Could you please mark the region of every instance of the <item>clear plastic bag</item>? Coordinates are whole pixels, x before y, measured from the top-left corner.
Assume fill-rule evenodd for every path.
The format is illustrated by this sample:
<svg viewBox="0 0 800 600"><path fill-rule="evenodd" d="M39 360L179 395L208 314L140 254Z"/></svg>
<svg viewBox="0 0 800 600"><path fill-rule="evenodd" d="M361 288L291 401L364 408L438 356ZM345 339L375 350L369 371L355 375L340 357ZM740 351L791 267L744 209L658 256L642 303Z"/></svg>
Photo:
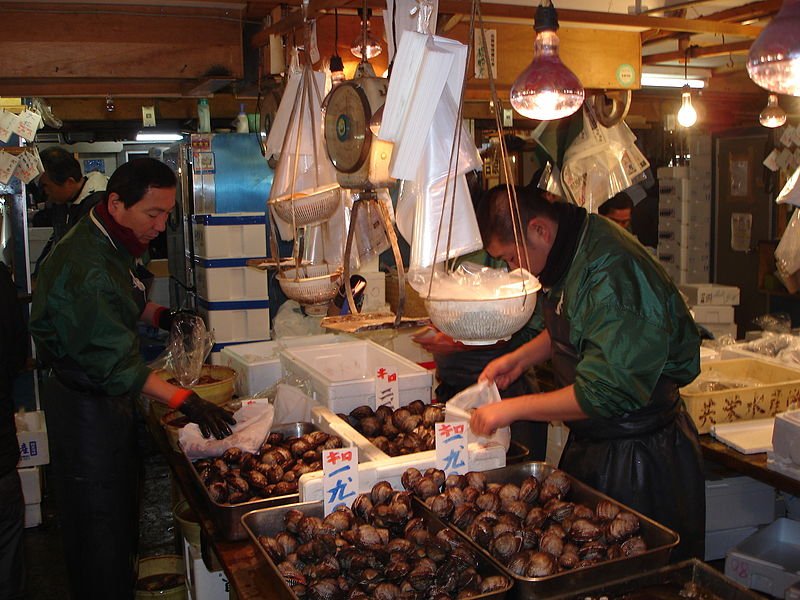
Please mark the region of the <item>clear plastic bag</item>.
<svg viewBox="0 0 800 600"><path fill-rule="evenodd" d="M785 313L775 313L758 316L752 322L760 329L764 331L776 333L788 333L791 329L791 318L789 314Z"/></svg>
<svg viewBox="0 0 800 600"><path fill-rule="evenodd" d="M789 348L798 345L800 341L797 337L784 332L784 334L767 332L760 338L745 345L743 349L769 357L777 357L780 353Z"/></svg>
<svg viewBox="0 0 800 600"><path fill-rule="evenodd" d="M443 269L438 269L433 272L433 282L429 285L432 273L428 270L422 270L409 273L409 284L423 297L428 297L430 291L430 298L454 300L494 300L515 297L527 291L540 289L540 285L536 277L522 268L510 272L505 269L499 269L464 261L453 271L447 272Z"/></svg>
<svg viewBox="0 0 800 600"><path fill-rule="evenodd" d="M445 420L469 420L472 411L482 406L502 401L498 390L494 382L480 381L457 394L445 404ZM469 441L486 445L493 444L500 444L507 452L510 445L511 437L510 427L503 427L494 432L491 436L486 437L474 435L470 428Z"/></svg>
<svg viewBox="0 0 800 600"><path fill-rule="evenodd" d="M167 349L166 364L166 369L173 374L181 386L189 387L195 384L200 378L202 367L213 346L214 341L213 334L207 330L204 322L200 316L188 314L179 314L173 323L171 330Z"/></svg>

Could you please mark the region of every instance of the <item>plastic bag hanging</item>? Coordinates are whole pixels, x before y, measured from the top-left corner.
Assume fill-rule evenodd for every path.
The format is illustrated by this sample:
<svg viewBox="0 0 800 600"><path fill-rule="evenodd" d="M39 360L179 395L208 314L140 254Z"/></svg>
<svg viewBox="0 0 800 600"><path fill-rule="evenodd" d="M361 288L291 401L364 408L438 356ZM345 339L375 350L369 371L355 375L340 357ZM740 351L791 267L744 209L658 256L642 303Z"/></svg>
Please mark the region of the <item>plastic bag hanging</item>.
<svg viewBox="0 0 800 600"><path fill-rule="evenodd" d="M212 348L214 339L213 334L207 331L205 324L200 316L188 314L181 314L175 320L171 328L168 346L169 353L166 363L167 370L172 373L181 386L188 387L197 383L200 378L203 364Z"/></svg>
<svg viewBox="0 0 800 600"><path fill-rule="evenodd" d="M333 214L341 203L340 190L333 167L325 154L322 130L322 113L321 106L325 82L325 74L314 72L307 60L299 74L291 75L278 113L286 114L286 102L291 101L291 108L281 142L280 158L276 167L269 200L270 211L277 217L276 222L281 238L287 240L294 238L294 228L323 222ZM268 141L268 152L274 148L273 144L282 137L279 131L272 137L278 125L277 117Z"/></svg>

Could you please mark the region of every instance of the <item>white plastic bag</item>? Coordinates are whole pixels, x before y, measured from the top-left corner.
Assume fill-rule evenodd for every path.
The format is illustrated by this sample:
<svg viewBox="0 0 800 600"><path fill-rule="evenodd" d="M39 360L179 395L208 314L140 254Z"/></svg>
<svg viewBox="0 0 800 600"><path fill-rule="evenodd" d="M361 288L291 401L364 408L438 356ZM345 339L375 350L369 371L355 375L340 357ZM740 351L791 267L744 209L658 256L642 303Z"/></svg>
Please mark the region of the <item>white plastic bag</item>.
<svg viewBox="0 0 800 600"><path fill-rule="evenodd" d="M233 434L221 440L212 437L204 438L197 424L190 423L181 429L179 435L179 443L188 458L192 460L203 458L220 456L229 448L238 447L247 452L257 453L273 425L274 407L266 399L251 399L243 401L240 409L233 414L237 424L231 426Z"/></svg>
<svg viewBox="0 0 800 600"><path fill-rule="evenodd" d="M277 384L277 391L274 403L274 423L279 424L303 422L310 422L311 418L311 408L314 404L313 400L300 389L294 386L283 383Z"/></svg>
<svg viewBox="0 0 800 600"><path fill-rule="evenodd" d="M797 284L794 276L800 269L800 209L795 211L775 251L776 266L780 277L789 292L793 293L797 291Z"/></svg>
<svg viewBox="0 0 800 600"><path fill-rule="evenodd" d="M480 381L459 393L449 400L445 406L445 421L456 420L469 420L472 410L488 404L502 401L495 382ZM489 437L477 436L470 430L469 441L486 445L495 444L500 444L508 451L511 439L510 427L507 426L499 429Z"/></svg>

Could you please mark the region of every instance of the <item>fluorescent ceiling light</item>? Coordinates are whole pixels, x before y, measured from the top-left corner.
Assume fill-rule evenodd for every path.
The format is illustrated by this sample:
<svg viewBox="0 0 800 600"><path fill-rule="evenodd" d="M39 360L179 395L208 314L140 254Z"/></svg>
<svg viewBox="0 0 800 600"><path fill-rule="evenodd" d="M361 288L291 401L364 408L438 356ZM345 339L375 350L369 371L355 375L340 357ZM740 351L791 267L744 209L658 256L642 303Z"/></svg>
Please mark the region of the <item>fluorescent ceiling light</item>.
<svg viewBox="0 0 800 600"><path fill-rule="evenodd" d="M681 88L685 85L695 89L701 89L705 87L705 81L702 79L686 79L681 75L677 75L657 73L642 73L641 78L641 87L658 87Z"/></svg>
<svg viewBox="0 0 800 600"><path fill-rule="evenodd" d="M138 132L136 136L136 141L143 142L173 142L182 140L182 135L177 133L148 133Z"/></svg>

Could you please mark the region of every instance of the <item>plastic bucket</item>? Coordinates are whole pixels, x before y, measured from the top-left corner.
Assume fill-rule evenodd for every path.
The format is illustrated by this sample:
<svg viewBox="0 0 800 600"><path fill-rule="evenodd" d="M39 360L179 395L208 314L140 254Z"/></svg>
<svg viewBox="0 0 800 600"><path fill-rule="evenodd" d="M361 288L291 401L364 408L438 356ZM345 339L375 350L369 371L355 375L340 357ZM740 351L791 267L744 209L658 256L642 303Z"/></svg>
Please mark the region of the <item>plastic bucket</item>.
<svg viewBox="0 0 800 600"><path fill-rule="evenodd" d="M176 555L164 555L144 558L139 560L139 570L135 595L135 600L185 600L187 596L187 590L185 582L185 573L183 557Z"/></svg>
<svg viewBox="0 0 800 600"><path fill-rule="evenodd" d="M199 546L200 544L201 529L198 516L195 512L189 505L187 501L183 500L174 506L173 513L175 520L179 525L182 534L184 538L190 545Z"/></svg>

